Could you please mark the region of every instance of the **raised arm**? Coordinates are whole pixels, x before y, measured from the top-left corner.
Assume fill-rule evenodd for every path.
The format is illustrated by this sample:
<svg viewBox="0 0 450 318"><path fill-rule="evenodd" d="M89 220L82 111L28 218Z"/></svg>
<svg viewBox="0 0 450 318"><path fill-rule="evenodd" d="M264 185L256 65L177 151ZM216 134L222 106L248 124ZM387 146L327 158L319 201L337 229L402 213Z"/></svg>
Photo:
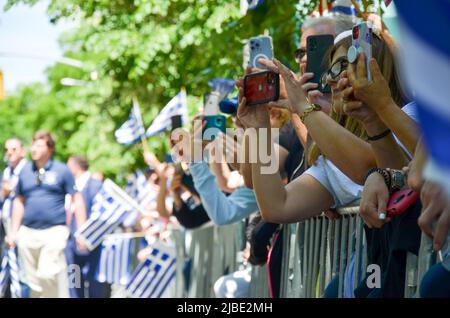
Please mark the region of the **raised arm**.
<svg viewBox="0 0 450 318"><path fill-rule="evenodd" d="M204 208L208 215L215 224L220 225L230 224L238 221L248 216L252 213L258 210L255 197L253 191L247 188L239 188L227 197L224 193L221 192L217 185L215 176L209 171L207 162L201 161L200 162L190 163L189 165L189 169L193 178L195 188L196 188L200 196Z"/></svg>

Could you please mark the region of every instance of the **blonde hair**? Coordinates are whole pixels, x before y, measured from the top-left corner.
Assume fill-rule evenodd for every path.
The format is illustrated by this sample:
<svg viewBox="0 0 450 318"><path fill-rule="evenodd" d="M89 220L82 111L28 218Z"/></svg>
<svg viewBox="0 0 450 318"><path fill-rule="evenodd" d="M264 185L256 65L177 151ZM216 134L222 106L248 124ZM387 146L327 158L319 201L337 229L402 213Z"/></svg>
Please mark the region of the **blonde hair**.
<svg viewBox="0 0 450 318"><path fill-rule="evenodd" d="M407 100L400 84L395 63L394 56L385 42L380 38L374 34L372 48L372 55L376 60L384 77L388 83L393 100L401 107L405 104ZM364 139L368 136L363 126L360 122L353 118L344 114L338 114L335 111L333 106L330 116L339 124L359 138ZM309 148L308 153L308 164L313 165L322 153L317 144L314 141ZM331 49L329 53L329 61L331 64L331 59L338 48L342 46L347 49L352 45L351 36L347 36L336 43Z"/></svg>

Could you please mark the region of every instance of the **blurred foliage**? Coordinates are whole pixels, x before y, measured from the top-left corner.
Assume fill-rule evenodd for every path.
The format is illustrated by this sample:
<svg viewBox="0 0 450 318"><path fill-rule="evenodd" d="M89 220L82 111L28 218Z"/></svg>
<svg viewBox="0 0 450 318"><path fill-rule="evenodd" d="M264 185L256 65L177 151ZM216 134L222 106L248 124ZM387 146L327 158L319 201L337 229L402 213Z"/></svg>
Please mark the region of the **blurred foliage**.
<svg viewBox="0 0 450 318"><path fill-rule="evenodd" d="M57 63L47 70L48 84L35 84L20 88L15 94L0 103L1 142L11 135L17 135L29 141L34 131L41 128L50 129L57 137L57 157L63 161L71 154L85 154L91 162L92 169L103 171L107 176L119 179L130 170L143 165L140 143L129 147L119 145L114 138L114 131L127 119L131 105L131 98L134 93L139 99L145 125L149 126L152 120L163 106L184 86L187 90L189 114L193 116L201 106L204 93L209 91L208 80L215 77L237 78L242 75L242 49L245 39L267 32L274 37L275 56L286 63L293 65L293 52L295 48L295 38L299 36L300 23L316 4L317 0L298 3L290 0L266 0L262 6L244 16L240 15L239 0L217 0L51 0L47 10L50 22L56 23L60 20L72 21L78 26L63 35L60 40L65 56L84 61L83 69ZM167 149L168 133L148 139L150 149L162 159ZM61 85L61 79L67 77L85 81L86 85L70 87ZM39 0L8 0L7 8L19 3L34 4Z"/></svg>

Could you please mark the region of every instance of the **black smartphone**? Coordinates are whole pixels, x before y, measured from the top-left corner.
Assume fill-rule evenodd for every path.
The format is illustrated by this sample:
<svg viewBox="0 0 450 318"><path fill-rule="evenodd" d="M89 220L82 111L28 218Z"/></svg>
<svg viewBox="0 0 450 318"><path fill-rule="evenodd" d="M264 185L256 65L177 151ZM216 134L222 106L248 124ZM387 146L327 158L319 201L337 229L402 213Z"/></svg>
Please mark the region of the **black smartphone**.
<svg viewBox="0 0 450 318"><path fill-rule="evenodd" d="M264 71L262 72L254 73L246 75L244 79L244 95L246 98L247 104L250 105L265 104L271 101L275 101L279 99L280 87L279 79L279 75L271 71Z"/></svg>
<svg viewBox="0 0 450 318"><path fill-rule="evenodd" d="M330 93L331 91L329 85L321 85L321 79L323 75L328 69L328 58L327 54L334 43L334 37L331 35L315 35L307 37L307 44L306 48L307 52L307 59L306 72L314 73L314 78L309 81L315 83L319 85L317 89L324 93Z"/></svg>
<svg viewBox="0 0 450 318"><path fill-rule="evenodd" d="M171 129L174 130L174 129L182 127L182 116L180 115L175 115L171 117Z"/></svg>

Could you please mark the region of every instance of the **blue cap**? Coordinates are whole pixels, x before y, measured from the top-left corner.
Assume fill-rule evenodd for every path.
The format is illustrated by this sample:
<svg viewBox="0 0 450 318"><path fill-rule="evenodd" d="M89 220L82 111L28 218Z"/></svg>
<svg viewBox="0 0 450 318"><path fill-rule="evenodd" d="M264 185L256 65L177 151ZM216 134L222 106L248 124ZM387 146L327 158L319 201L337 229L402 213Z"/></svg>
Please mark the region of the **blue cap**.
<svg viewBox="0 0 450 318"><path fill-rule="evenodd" d="M236 114L238 107L239 103L238 102L238 96L231 98L226 98L221 101L220 100L219 106L220 110L222 113L231 114Z"/></svg>

